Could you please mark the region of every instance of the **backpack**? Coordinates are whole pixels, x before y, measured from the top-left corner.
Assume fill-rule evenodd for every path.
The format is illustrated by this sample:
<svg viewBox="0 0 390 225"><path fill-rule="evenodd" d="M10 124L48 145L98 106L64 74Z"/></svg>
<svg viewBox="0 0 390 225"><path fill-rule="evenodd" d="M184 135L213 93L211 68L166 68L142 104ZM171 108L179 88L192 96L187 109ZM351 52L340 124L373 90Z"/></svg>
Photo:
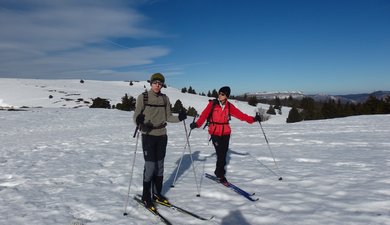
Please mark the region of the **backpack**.
<svg viewBox="0 0 390 225"><path fill-rule="evenodd" d="M143 114L144 109L145 111L146 106L153 107L165 107L165 116L167 119L167 113L166 109L167 103L166 95L161 93L162 96L164 101L164 104L162 105L149 104L148 101L148 93L145 89L145 92L141 93L143 94L143 103L144 103L142 111L141 109L141 114Z"/></svg>

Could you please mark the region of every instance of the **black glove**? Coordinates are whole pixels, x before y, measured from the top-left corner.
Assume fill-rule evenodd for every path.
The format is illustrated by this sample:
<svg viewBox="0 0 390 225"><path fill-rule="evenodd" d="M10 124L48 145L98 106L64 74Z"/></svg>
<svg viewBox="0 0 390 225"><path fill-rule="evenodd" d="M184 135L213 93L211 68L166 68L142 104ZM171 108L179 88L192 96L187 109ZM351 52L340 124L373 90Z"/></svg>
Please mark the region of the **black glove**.
<svg viewBox="0 0 390 225"><path fill-rule="evenodd" d="M257 113L255 117L254 118L255 123L256 121L261 122L262 122L262 119L260 115L258 114Z"/></svg>
<svg viewBox="0 0 390 225"><path fill-rule="evenodd" d="M150 121L146 123L141 126L141 130L147 133L151 132L153 129L153 125Z"/></svg>
<svg viewBox="0 0 390 225"><path fill-rule="evenodd" d="M178 119L181 121L185 120L187 117L187 115L185 111L183 110L179 112Z"/></svg>
<svg viewBox="0 0 390 225"><path fill-rule="evenodd" d="M197 124L194 122L193 121L190 125L190 128L193 129L197 128Z"/></svg>
<svg viewBox="0 0 390 225"><path fill-rule="evenodd" d="M139 125L144 124L145 116L144 114L139 114L136 118L136 124Z"/></svg>

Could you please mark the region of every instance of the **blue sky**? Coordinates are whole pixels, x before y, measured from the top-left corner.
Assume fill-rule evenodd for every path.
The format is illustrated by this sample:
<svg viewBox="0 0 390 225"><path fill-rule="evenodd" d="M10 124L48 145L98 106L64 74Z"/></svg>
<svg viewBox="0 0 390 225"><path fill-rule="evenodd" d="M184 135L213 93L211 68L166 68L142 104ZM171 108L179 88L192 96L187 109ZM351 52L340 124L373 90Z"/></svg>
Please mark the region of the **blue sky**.
<svg viewBox="0 0 390 225"><path fill-rule="evenodd" d="M162 72L166 77L168 85L178 88L191 86L198 92L205 92L226 85L230 85L233 94L258 91L301 91L308 94L322 93L333 94L348 94L390 89L390 0L279 0L275 1L251 0L139 0L132 1L116 0L107 1L91 0L34 0L0 0L0 77L14 77L52 79L57 78L112 80L147 80L153 72Z"/></svg>

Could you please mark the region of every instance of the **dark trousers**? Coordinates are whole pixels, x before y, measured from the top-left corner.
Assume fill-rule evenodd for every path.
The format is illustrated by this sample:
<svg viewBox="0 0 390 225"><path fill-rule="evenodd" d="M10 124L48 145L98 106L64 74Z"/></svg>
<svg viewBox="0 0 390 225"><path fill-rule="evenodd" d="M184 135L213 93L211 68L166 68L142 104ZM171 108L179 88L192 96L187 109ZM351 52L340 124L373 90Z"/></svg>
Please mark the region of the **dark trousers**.
<svg viewBox="0 0 390 225"><path fill-rule="evenodd" d="M168 138L167 135L159 136L154 136L142 134L142 144L145 162L144 166L143 183L143 200L151 201L151 188L154 194L160 195L162 190L163 181L164 165L164 159L165 157Z"/></svg>
<svg viewBox="0 0 390 225"><path fill-rule="evenodd" d="M230 135L220 136L211 135L211 139L215 149L217 157L216 168L214 172L214 173L217 177L221 177L225 175L226 171L225 169L226 163L226 158L227 152L229 147Z"/></svg>

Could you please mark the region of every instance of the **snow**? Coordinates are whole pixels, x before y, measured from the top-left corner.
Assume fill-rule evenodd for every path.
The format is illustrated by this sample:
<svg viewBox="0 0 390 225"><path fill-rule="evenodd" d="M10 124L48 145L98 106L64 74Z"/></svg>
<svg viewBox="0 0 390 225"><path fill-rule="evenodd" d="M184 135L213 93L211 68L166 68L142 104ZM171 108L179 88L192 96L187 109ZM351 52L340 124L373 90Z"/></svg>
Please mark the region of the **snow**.
<svg viewBox="0 0 390 225"><path fill-rule="evenodd" d="M169 137L165 167L164 194L175 204L205 217L215 216L211 221L202 221L169 209L160 208L161 213L170 218L173 224L265 224L269 225L292 224L302 225L323 224L362 224L390 224L390 139L390 115L359 116L326 120L308 121L291 124L284 123L288 111L261 124L269 141L269 149L259 124L249 124L233 119L231 123L233 131L228 157L227 176L228 180L249 192L255 192L260 201L251 202L230 190L207 179L202 174L214 172L215 154L205 129L196 129L191 132L190 145L201 197L195 197L198 192L189 154L189 148L185 148L186 138L183 123L170 123L167 128ZM78 94L83 98L108 97L119 102L124 93L134 95L143 91L143 81L131 87L125 82L85 81L89 88L77 88L79 81L64 80L61 84L56 80L32 80L0 79L0 102L3 107L40 106L44 108L28 108L23 111L0 111L0 224L28 225L59 224L67 225L142 224L160 224L131 199L132 195L142 192L143 157L141 144L136 147L136 140L133 136L135 126L132 121L132 112L107 109L90 109L85 106L74 108L78 103L71 101L63 101L53 104L48 91L55 89L56 100L60 101L63 94L57 91ZM192 105L200 112L207 103L208 97L185 94L173 88L163 89L173 102L179 97L185 106ZM135 149L136 155L129 203L126 208L129 215L123 217ZM174 188L170 188L184 149L184 156ZM243 103L238 103L238 107L253 115L255 109ZM185 120L187 127L193 118ZM275 165L271 152L275 157Z"/></svg>

